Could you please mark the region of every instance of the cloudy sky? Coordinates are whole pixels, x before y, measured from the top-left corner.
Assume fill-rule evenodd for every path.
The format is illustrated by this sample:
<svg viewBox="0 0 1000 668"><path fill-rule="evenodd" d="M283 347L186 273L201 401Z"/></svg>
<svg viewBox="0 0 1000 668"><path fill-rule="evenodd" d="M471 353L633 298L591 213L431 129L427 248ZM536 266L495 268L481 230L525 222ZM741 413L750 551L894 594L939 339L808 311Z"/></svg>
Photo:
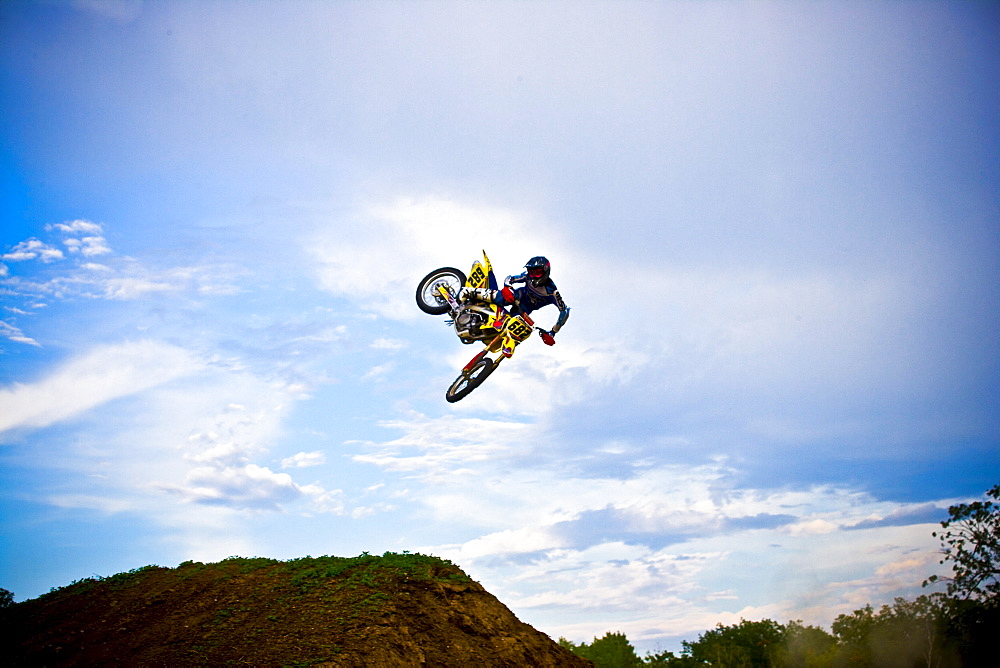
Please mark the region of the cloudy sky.
<svg viewBox="0 0 1000 668"><path fill-rule="evenodd" d="M0 269L0 583L23 601L80 578L187 560L418 551L452 559L526 621L552 636L582 641L619 629L641 650L670 649L718 623L765 617L827 625L841 612L920 593L920 581L939 569L932 532L952 502L977 498L1000 478L1000 187L1000 11L993 3L717 2L14 2L0 3L0 136L3 188ZM468 267L484 248L502 277L543 253L573 313L551 349L534 338L467 400L448 405L444 389L474 351L413 303L416 281L436 266ZM555 310L537 312L540 325L554 324Z"/></svg>

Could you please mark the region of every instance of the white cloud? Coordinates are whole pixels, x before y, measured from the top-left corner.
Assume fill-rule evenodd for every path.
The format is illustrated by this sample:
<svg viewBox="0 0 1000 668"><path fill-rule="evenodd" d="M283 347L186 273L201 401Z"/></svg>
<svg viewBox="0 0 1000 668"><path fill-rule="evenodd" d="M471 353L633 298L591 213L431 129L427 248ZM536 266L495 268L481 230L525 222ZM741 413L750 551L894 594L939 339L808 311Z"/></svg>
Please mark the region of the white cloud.
<svg viewBox="0 0 1000 668"><path fill-rule="evenodd" d="M307 249L314 259L321 286L333 294L350 298L363 307L390 318L408 320L422 315L412 300L418 281L427 273L442 266L454 266L466 272L486 250L500 281L509 273L516 273L528 258L525 253L537 254L539 249L556 246L552 230L535 219L534 214L436 196L395 198L387 204L374 204L362 207L345 220L332 221L306 240Z"/></svg>
<svg viewBox="0 0 1000 668"><path fill-rule="evenodd" d="M194 468L189 471L183 486L159 485L162 490L179 493L186 501L200 503L215 503L235 508L276 510L280 503L292 501L301 495L302 491L287 473L276 473L265 467L253 464L247 464L242 466L210 466Z"/></svg>
<svg viewBox="0 0 1000 668"><path fill-rule="evenodd" d="M615 333L578 332L561 336L556 346L548 347L536 336L518 345L512 358L504 361L481 387L453 407L459 413L480 413L484 411L501 415L543 417L567 405L585 405L589 399L610 393L627 384L640 372L657 361L650 354L631 345ZM453 376L481 349L478 345L453 350L447 357ZM552 313L537 316L539 321L544 317L555 319L555 309ZM585 326L585 322L576 322L576 326Z"/></svg>
<svg viewBox="0 0 1000 668"><path fill-rule="evenodd" d="M414 307L412 295L419 277L436 266L453 265L465 271L485 247L500 277L519 268L527 255L541 252L557 258L555 277L574 312L553 348L544 348L534 338L520 347L482 387L451 409L464 414L486 411L543 418L567 406L579 406L623 392L622 402L637 394L646 402L657 396L681 410L712 397L749 394L753 399L733 414L749 436L779 442L809 441L845 424L841 412L887 389L906 392L933 362L916 362L905 350L914 343L892 336L922 311L921 293L912 290L911 274L890 263L861 274L818 265L804 272L782 272L735 266L725 268L655 263L641 255L628 266L627 290L612 279L606 297L591 299L595 287L622 273L620 261L596 248L579 248L561 234L561 228L535 212L484 205L439 195L391 199L357 208L332 226L316 231L307 239L323 288L391 319L429 318ZM451 377L476 352L449 341L442 330L441 343ZM822 402L827 422L799 419L802 402ZM541 325L550 327L557 315L551 306L534 314ZM815 377L825 379L816 397ZM442 377L441 391L452 378Z"/></svg>
<svg viewBox="0 0 1000 668"><path fill-rule="evenodd" d="M137 393L178 378L197 372L203 365L186 351L170 345L148 340L95 347L85 354L63 364L46 378L30 384L17 383L0 390L0 432L17 428L39 428L70 418L111 400Z"/></svg>
<svg viewBox="0 0 1000 668"><path fill-rule="evenodd" d="M412 411L405 420L393 420L380 423L383 427L404 430L404 435L398 439L378 444L373 443L363 444L371 453L352 456L354 461L372 464L388 470L409 472L428 478L451 474L456 467L463 469L476 462L488 461L507 456L516 450L519 438L529 434L530 425L517 422L504 422L484 419L447 417L432 419Z"/></svg>
<svg viewBox="0 0 1000 668"><path fill-rule="evenodd" d="M133 260L121 265L113 275L89 276L83 280L97 291L95 295L106 299L130 301L140 299L154 293L175 292L191 296L216 295L231 295L241 291L232 282L233 277L241 272L233 267L217 266L188 266L174 267L163 270L153 270Z"/></svg>
<svg viewBox="0 0 1000 668"><path fill-rule="evenodd" d="M928 524L795 537L792 541L778 529L753 529L707 534L658 548L639 539L624 541L607 540L581 549L560 544L545 527L503 530L458 546L434 546L421 549L449 557L471 572L523 618L552 634L583 641L612 628L626 631L631 640L654 640L701 632L716 625L766 617L782 622L795 618L828 627L836 616L870 603L890 602L894 596L915 596L924 577L940 569ZM813 504L820 505L835 499L816 489ZM609 535L614 535L618 527L608 526ZM590 481L575 481L581 488ZM762 490L757 495L776 496Z"/></svg>
<svg viewBox="0 0 1000 668"><path fill-rule="evenodd" d="M324 453L320 451L315 451L311 452L300 452L290 457L282 459L281 464L281 468L300 468L318 466L326 463L326 457Z"/></svg>
<svg viewBox="0 0 1000 668"><path fill-rule="evenodd" d="M267 444L280 430L285 398L281 392L263 387L251 378L246 378L247 390L227 396L229 403L219 406L190 425L194 427L181 447L184 459L193 464L180 480L161 479L154 484L155 488L177 494L186 502L217 504L239 509L275 510L281 503L292 501L301 496L302 491L287 473L277 473L251 460L266 450ZM227 385L236 379L224 379ZM233 401L237 396L244 400Z"/></svg>
<svg viewBox="0 0 1000 668"><path fill-rule="evenodd" d="M21 329L5 321L0 321L0 335L15 343L21 343L38 347L40 344L32 338L25 335ZM17 309L11 309L18 313L24 313Z"/></svg>
<svg viewBox="0 0 1000 668"><path fill-rule="evenodd" d="M77 239L73 238L64 240L64 244L71 253L79 253L86 257L107 254L112 252L106 241L103 237L89 236Z"/></svg>
<svg viewBox="0 0 1000 668"><path fill-rule="evenodd" d="M62 508L95 510L104 514L113 514L137 510L135 506L129 499L97 494L54 494L45 497L46 502L56 507Z"/></svg>
<svg viewBox="0 0 1000 668"><path fill-rule="evenodd" d="M362 377L362 380L378 380L384 378L396 368L396 364L392 362L388 362L388 363L377 365L368 370Z"/></svg>
<svg viewBox="0 0 1000 668"><path fill-rule="evenodd" d="M893 335L921 313L924 297L912 288L912 272L889 263L860 274L817 265L805 272L792 273L733 266L665 265L642 255L629 265L626 290L612 279L601 300L589 299L596 287L621 274L620 261L596 248L580 249L561 236L561 226L542 220L538 213L485 206L440 196L390 199L388 203L362 206L332 227L316 232L308 239L323 289L354 300L365 308L394 319L427 318L412 304L415 285L426 271L449 264L465 271L485 247L500 278L520 268L527 254L544 253L557 258L555 277L573 311L554 348L542 348L535 339L520 345L516 354L480 389L454 408L460 412L491 409L541 417L558 406L583 402L623 383L648 396L661 390L683 402L695 397L760 388L756 401L803 400L802 384L814 387L813 377L823 376L831 412L865 392L883 392L887 383L902 391L933 363L916 363L906 348L917 343ZM789 441L816 438L818 429L763 411L747 412L745 426L757 435ZM474 352L441 339L455 373ZM539 324L550 327L558 315L552 306L534 314Z"/></svg>
<svg viewBox="0 0 1000 668"><path fill-rule="evenodd" d="M104 296L109 299L120 300L133 300L141 298L151 293L174 291L178 290L180 285L164 281L151 280L147 278L135 277L116 277L104 280L100 283Z"/></svg>
<svg viewBox="0 0 1000 668"><path fill-rule="evenodd" d="M828 626L835 616L869 602L890 601L894 595L909 595L934 568L935 546L927 523L857 529L863 522L900 521L927 516L928 504L905 504L881 501L854 489L820 486L796 489L741 489L733 484L739 473L723 461L701 466L640 465L626 475L574 477L569 462L539 457L547 437L539 425L450 417L434 420L414 415L383 425L404 430L403 438L367 447L374 452L355 459L428 482L427 486L410 490L408 506L429 508L434 523L467 528L472 537L460 543L429 545L418 549L454 560L531 623L549 633L584 640L615 627L626 630L631 638L650 642L748 618L799 619ZM634 454L622 443L608 443L601 452L627 462ZM858 605L859 588L867 599Z"/></svg>
<svg viewBox="0 0 1000 668"><path fill-rule="evenodd" d="M161 540L182 546L186 555L218 554L207 546L229 545L222 557L251 550L249 518L262 513L287 512L341 516L349 514L342 490L328 490L320 483L300 484L291 473L272 470L266 463L269 452L281 438L288 405L296 398L280 384L266 382L243 370L230 370L215 366L204 366L172 383L165 383L135 396L125 405L104 404L85 430L75 430L76 437L35 454L40 469L62 468L77 473L58 494L39 493L37 500L62 507L83 508L106 513L129 511L160 527ZM324 459L322 452L300 453L284 459L294 467L318 465ZM226 535L198 544L213 528L224 527ZM61 372L81 371L81 367L69 364ZM170 352L160 348L161 356Z"/></svg>
<svg viewBox="0 0 1000 668"><path fill-rule="evenodd" d="M37 239L32 238L21 242L16 245L8 252L0 256L0 259L10 262L20 262L29 260L38 259L45 263L49 263L64 258L63 252Z"/></svg>
<svg viewBox="0 0 1000 668"><path fill-rule="evenodd" d="M88 262L80 265L81 268L89 271L102 272L109 272L114 271L106 265L101 264L97 263L92 263Z"/></svg>
<svg viewBox="0 0 1000 668"><path fill-rule="evenodd" d="M310 497L310 510L315 513L342 516L348 514L347 507L343 490L337 489L328 491L317 485L310 485L301 488L304 494Z"/></svg>
<svg viewBox="0 0 1000 668"><path fill-rule="evenodd" d="M828 534L836 531L839 527L835 524L829 521L819 518L815 518L800 522L794 525L787 527L786 531L791 534L795 535L808 534Z"/></svg>
<svg viewBox="0 0 1000 668"><path fill-rule="evenodd" d="M400 339L396 339L383 337L379 337L370 343L370 347L379 350L387 350L392 351L401 350L407 348L409 345L408 341Z"/></svg>
<svg viewBox="0 0 1000 668"><path fill-rule="evenodd" d="M70 254L78 254L88 257L113 253L103 235L103 226L86 220L74 220L69 222L46 225L45 230L50 231L56 231L68 236L64 236L63 243ZM53 249L57 255L52 259L62 259L63 255L60 251Z"/></svg>
<svg viewBox="0 0 1000 668"><path fill-rule="evenodd" d="M5 270L0 277L9 294L16 299L31 300L30 309L38 308L37 298L42 294L59 301L80 297L118 301L136 301L153 295L172 292L191 298L234 295L242 291L235 283L237 277L247 272L234 266L216 265L196 265L155 269L137 260L116 255L107 243L101 225L84 220L76 220L47 226L45 230L63 235L62 241L70 255L88 258L107 256L102 263L86 261L71 265L63 263L27 278L12 276ZM38 259L47 264L64 257L62 251L37 239L29 239L18 244L2 258L11 261Z"/></svg>
<svg viewBox="0 0 1000 668"><path fill-rule="evenodd" d="M58 223L46 226L46 229L54 229L64 233L81 233L95 235L103 235L103 226L88 220L78 219L64 223Z"/></svg>

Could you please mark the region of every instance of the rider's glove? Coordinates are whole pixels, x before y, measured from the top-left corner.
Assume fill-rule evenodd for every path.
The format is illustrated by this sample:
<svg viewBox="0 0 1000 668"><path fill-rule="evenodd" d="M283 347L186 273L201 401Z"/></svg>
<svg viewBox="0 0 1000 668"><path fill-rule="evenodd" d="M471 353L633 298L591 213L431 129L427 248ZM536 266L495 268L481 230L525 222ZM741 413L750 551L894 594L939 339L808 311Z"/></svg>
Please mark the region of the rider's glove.
<svg viewBox="0 0 1000 668"><path fill-rule="evenodd" d="M540 336L545 344L550 346L554 345L555 341L553 333L540 329L539 332Z"/></svg>
<svg viewBox="0 0 1000 668"><path fill-rule="evenodd" d="M505 304L511 304L515 302L515 295L513 291L510 286L506 286L502 289L501 293Z"/></svg>

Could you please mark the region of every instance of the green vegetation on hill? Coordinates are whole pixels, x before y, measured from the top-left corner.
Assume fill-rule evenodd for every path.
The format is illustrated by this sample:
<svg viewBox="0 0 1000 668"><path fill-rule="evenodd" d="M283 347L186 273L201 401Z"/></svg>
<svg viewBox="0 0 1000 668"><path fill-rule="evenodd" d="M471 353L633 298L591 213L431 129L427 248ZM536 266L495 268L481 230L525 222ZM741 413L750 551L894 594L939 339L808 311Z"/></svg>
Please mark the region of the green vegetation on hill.
<svg viewBox="0 0 1000 668"><path fill-rule="evenodd" d="M356 557L310 556L284 561L260 557L249 558L234 556L215 563L188 561L182 563L174 570L185 579L201 574L208 574L222 581L264 569L283 581L289 581L304 593L311 587L332 579L338 579L338 586L356 590L361 585L376 587L391 578L401 577L419 581L432 581L439 580L456 583L466 583L472 581L450 561L417 553L387 553L377 557L366 552ZM98 584L107 584L115 588L132 586L140 582L143 574L152 571L172 570L160 566L150 565L106 577L92 577L75 581L66 587L55 588L41 598L66 592L79 593Z"/></svg>

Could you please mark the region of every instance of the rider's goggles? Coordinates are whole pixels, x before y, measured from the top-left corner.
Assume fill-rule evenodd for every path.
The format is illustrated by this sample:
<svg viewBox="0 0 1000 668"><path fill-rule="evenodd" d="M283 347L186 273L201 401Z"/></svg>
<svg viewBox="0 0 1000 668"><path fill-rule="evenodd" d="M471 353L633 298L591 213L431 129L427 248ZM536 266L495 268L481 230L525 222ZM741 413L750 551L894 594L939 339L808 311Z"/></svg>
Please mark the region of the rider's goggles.
<svg viewBox="0 0 1000 668"><path fill-rule="evenodd" d="M544 269L540 267L532 267L527 270L528 276L534 278L541 278L544 274Z"/></svg>

